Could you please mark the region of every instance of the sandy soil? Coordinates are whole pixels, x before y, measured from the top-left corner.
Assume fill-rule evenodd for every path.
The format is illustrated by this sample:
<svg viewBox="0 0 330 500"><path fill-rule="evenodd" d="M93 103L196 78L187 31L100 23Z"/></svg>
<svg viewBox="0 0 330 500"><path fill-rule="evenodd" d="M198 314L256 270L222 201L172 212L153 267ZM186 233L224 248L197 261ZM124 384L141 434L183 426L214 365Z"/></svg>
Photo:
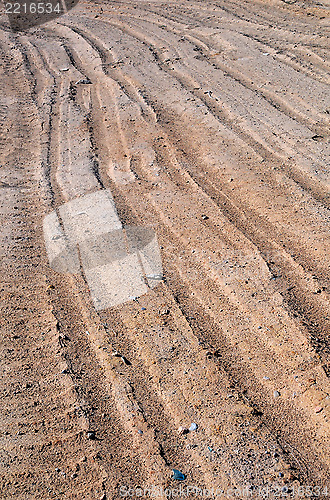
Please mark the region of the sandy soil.
<svg viewBox="0 0 330 500"><path fill-rule="evenodd" d="M330 371L329 236L329 2L268 0L80 2L68 15L26 33L12 34L4 13L0 19L1 80L0 111L1 296L0 449L1 499L122 499L130 488L168 488L191 486L225 490L218 498L227 498L246 487L260 498L260 488L273 488L270 497L287 490L290 497L307 497L310 491L324 498L330 495L329 464ZM160 244L165 280L137 300L96 313L83 275L58 274L49 267L42 230L44 216L70 199L104 187L112 191L122 224L152 225ZM180 435L178 428L197 423L197 430ZM185 481L172 480L172 468L186 475ZM204 498L192 492L185 498ZM128 361L110 353L115 349Z"/></svg>

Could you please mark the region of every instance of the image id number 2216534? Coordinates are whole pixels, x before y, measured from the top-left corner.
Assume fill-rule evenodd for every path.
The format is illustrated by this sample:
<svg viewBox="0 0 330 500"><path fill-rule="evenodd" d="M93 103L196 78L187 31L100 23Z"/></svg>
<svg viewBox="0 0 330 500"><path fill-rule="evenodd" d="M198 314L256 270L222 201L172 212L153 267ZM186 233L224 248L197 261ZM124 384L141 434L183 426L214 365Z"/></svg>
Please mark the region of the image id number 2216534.
<svg viewBox="0 0 330 500"><path fill-rule="evenodd" d="M55 13L60 14L60 4L58 3L54 4L50 3L39 2L35 3L17 3L19 2L14 3L7 2L5 5L5 13L8 14L48 14Z"/></svg>

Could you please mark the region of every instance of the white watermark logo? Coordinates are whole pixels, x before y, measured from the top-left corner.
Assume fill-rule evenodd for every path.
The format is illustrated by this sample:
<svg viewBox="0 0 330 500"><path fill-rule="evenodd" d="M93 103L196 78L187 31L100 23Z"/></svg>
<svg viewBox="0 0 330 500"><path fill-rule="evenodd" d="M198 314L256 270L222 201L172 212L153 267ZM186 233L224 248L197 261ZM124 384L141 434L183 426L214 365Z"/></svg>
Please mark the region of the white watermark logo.
<svg viewBox="0 0 330 500"><path fill-rule="evenodd" d="M139 487L131 488L124 485L120 486L119 493L121 498L187 498L213 499L228 498L252 498L252 491L250 487L232 488L225 490L221 488L202 488L197 486L180 484L176 487L171 487L165 488L158 486L152 485L148 487L144 488Z"/></svg>
<svg viewBox="0 0 330 500"><path fill-rule="evenodd" d="M116 210L112 195L109 190L101 190L75 199L66 203L45 217L43 226L45 243L50 266L56 271L62 273L83 273L87 281L95 308L100 310L124 303L142 295L159 284L162 279L162 266L161 257L156 235L152 228L141 226L122 226Z"/></svg>

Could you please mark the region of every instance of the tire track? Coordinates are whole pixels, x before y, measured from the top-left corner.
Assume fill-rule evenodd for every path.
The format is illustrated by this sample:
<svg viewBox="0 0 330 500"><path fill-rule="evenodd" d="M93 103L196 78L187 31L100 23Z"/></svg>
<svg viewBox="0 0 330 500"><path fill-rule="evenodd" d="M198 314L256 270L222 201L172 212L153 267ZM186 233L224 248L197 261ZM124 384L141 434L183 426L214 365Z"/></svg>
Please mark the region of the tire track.
<svg viewBox="0 0 330 500"><path fill-rule="evenodd" d="M97 106L98 110L100 107L101 106Z"/></svg>
<svg viewBox="0 0 330 500"><path fill-rule="evenodd" d="M2 305L1 317L2 329L2 359L4 370L2 380L2 418L1 495L5 498L44 498L51 493L55 494L62 489L64 476L55 471L56 466L66 477L79 461L80 437L85 422L75 417L75 412L80 406L72 379L59 373L67 366L59 344L60 337L53 311L48 299L48 286L44 268L40 258L43 251L40 230L42 213L49 199L44 183L40 182L44 173L41 163L43 157L41 142L38 137L41 127L33 99L33 90L25 75L26 68L21 64L22 69L10 74L10 80L3 78L7 93L12 99L8 122L11 132L8 141L13 147L12 151L7 147L8 158L4 158L8 177L20 179L20 185L7 208L7 225L9 234L5 243L6 253L1 265L3 278L1 283ZM88 461L80 467L95 487L99 480L99 471ZM90 486L86 483L77 488L77 493L86 497L91 496ZM6 69L11 69L13 48L6 58ZM74 498L73 488L68 485L67 492ZM5 198L1 192L1 207L3 211ZM7 50L14 45L8 44Z"/></svg>
<svg viewBox="0 0 330 500"><path fill-rule="evenodd" d="M306 165L306 161L299 155L292 156L293 150L288 141L286 145L281 139L282 143L279 150L277 144L268 136L266 141L258 135L257 131L247 134L246 129L250 129L245 122L241 127L239 122L229 109L227 104L221 106L221 97L212 92L210 93L204 91L196 92L196 88L209 88L211 85L201 83L187 76L182 70L175 68L173 62L176 58L167 59L162 53L161 45L154 45L156 40L152 39L145 40L143 35L139 32L131 28L127 29L121 24L115 23L116 27L121 26L124 31L129 35L135 37L147 46L152 48L156 63L161 65L161 69L176 77L185 90L191 91L195 89L192 93L202 100L208 109L227 127L240 137L256 151L262 154L264 158L274 160L278 163L285 161L285 165L289 156L289 167L284 168L291 178L305 189L313 193L314 197L329 208L329 194L325 175L323 184L311 176L309 172L305 172L300 167L299 162ZM243 84L241 78L228 73L228 66L217 68L224 71L224 74L228 74L237 81L239 85ZM273 147L266 146L267 140L273 142ZM201 50L205 59L203 48L197 46L197 51ZM326 168L323 161L320 168ZM248 84L247 90L253 90ZM189 34L187 38L192 38ZM170 60L170 64L166 63ZM216 101L220 101L218 105ZM196 44L196 37L194 41Z"/></svg>

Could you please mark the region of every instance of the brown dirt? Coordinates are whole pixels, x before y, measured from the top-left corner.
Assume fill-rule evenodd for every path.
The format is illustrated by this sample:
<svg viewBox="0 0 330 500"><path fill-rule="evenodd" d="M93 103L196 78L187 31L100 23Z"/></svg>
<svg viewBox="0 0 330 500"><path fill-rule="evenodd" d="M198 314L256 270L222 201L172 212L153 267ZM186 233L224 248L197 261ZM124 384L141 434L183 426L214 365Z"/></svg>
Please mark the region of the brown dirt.
<svg viewBox="0 0 330 500"><path fill-rule="evenodd" d="M256 498L260 488L273 488L273 496L287 485L291 497L308 496L308 486L325 497L330 494L329 467L330 370L329 327L329 120L329 1L236 0L159 2L147 1L80 2L68 15L26 33L11 33L5 14L0 17L1 83L0 107L1 301L1 396L0 455L1 499L123 499L120 487L179 487L172 477L172 468L187 475L182 485L223 489L228 499L230 489L250 488ZM43 216L79 194L106 187L112 191L122 224L152 225L157 234L163 258L164 282L138 300L96 313L84 277L58 274L48 264L42 230ZM178 427L198 423L197 431L179 436ZM131 364L108 354L116 348ZM87 439L87 430L95 431L96 440Z"/></svg>

